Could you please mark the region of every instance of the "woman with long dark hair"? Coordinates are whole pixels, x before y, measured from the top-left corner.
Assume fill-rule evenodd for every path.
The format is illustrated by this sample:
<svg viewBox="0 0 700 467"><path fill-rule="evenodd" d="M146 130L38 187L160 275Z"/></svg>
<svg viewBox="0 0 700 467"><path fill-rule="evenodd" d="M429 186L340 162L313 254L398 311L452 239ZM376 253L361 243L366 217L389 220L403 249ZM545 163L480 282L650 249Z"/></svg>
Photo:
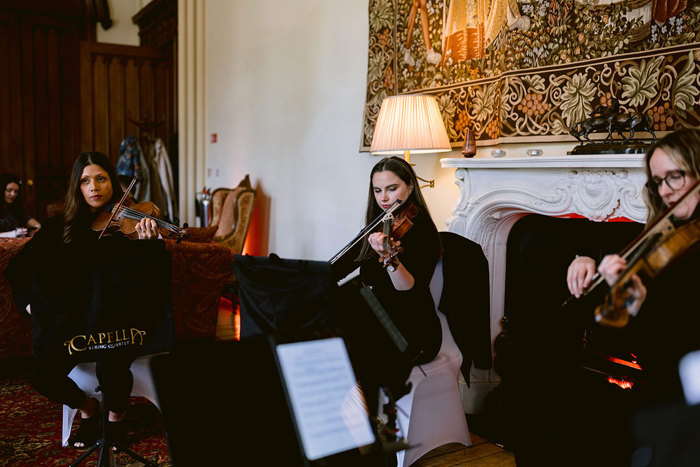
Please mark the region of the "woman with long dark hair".
<svg viewBox="0 0 700 467"><path fill-rule="evenodd" d="M20 179L14 175L8 173L4 173L0 175L0 186L3 190L3 195L0 199L0 236L8 237L25 236L28 229L37 230L41 227L40 223L25 211L22 200L20 189Z"/></svg>
<svg viewBox="0 0 700 467"><path fill-rule="evenodd" d="M436 357L442 342L441 328L429 287L437 263L441 254L441 245L437 229L432 220L412 167L403 159L394 156L381 159L371 170L367 203L366 220L368 224L397 200L402 200L403 206L414 205L417 211L412 220L413 225L396 243L399 253L386 264L380 260L388 254L385 241L386 237L383 232L373 232L365 238L359 258L361 262L360 274L364 282L372 286L372 290L387 311L390 317L418 355L415 364L430 362Z"/></svg>
<svg viewBox="0 0 700 467"><path fill-rule="evenodd" d="M8 272L17 304L22 309L31 301L34 291L30 283L31 271L42 256L58 250L63 245L82 246L97 241L99 233L92 229L93 220L109 203L117 203L123 195L113 164L107 156L98 152L85 152L78 157L73 166L65 201L65 213L61 216L55 216L46 221L44 226L11 262ZM98 401L84 393L68 375L76 364L74 360L58 358L54 355L37 355L35 351L32 373L32 384L37 391L52 400L80 411L81 421L77 434L69 441L74 447L85 448L95 443L101 434ZM116 357L107 357L97 361L97 373L104 399L109 402L108 411L108 435L125 445L126 431L124 420L133 382L130 370L133 357L120 355ZM139 239L156 239L159 235L155 221L144 217L136 226ZM77 257L76 261L103 261L103 258ZM111 234L118 239L121 232Z"/></svg>

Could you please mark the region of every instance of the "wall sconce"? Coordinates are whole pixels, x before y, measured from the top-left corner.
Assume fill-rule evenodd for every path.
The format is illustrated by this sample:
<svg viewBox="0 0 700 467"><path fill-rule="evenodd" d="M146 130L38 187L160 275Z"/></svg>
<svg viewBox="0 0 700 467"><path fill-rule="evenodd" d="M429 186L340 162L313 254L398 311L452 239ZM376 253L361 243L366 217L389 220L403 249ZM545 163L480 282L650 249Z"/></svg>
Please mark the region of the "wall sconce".
<svg viewBox="0 0 700 467"><path fill-rule="evenodd" d="M410 163L410 153L427 153L446 152L452 149L442 118L437 101L433 96L420 94L418 95L403 95L387 97L382 102L376 124L370 150L370 154L383 155L392 155L403 154L405 160ZM427 186L434 188L434 180L427 180L417 176L418 180L428 183L421 188Z"/></svg>

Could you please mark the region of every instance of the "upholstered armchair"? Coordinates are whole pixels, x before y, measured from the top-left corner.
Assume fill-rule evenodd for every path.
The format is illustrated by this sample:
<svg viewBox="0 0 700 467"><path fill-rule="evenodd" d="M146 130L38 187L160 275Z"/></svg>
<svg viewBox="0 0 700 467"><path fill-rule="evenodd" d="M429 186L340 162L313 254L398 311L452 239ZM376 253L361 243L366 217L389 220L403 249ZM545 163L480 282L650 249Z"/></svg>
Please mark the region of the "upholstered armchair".
<svg viewBox="0 0 700 467"><path fill-rule="evenodd" d="M251 187L249 175L246 175L236 188L218 188L213 191L211 201L213 211L211 225L200 228L189 228L191 242L215 242L225 246L231 250L233 254L240 254L243 250L251 219L256 195L256 191Z"/></svg>

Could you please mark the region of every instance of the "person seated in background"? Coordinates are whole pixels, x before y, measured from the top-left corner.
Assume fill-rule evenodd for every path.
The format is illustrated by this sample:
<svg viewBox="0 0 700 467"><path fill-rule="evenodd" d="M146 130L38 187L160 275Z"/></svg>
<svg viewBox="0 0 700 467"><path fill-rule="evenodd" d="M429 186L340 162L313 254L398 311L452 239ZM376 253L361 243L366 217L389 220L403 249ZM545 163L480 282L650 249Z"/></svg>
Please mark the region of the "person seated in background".
<svg viewBox="0 0 700 467"><path fill-rule="evenodd" d="M28 229L35 231L41 228L41 224L25 211L20 194L20 183L19 178L14 175L8 173L0 174L0 185L4 190L4 194L0 201L0 237L22 237L27 235Z"/></svg>
<svg viewBox="0 0 700 467"><path fill-rule="evenodd" d="M31 283L31 270L41 258L41 253L34 254L38 249L42 252L58 249L60 245L85 245L98 240L99 232L92 229L93 221L108 203L118 203L123 195L113 164L106 155L96 152L85 152L78 157L73 166L66 198L64 216L55 216L46 221L43 229L32 238L18 255L13 258L8 268L8 275L19 310L25 309L34 297L34 288ZM98 400L86 395L68 375L77 362L52 353L37 354L36 347L37 338L35 329L35 351L32 370L32 384L37 391L49 399L80 411L81 421L76 435L69 441L75 448L88 448L100 438L101 434ZM130 367L134 357L120 355L97 360L97 374L104 397L111 404L103 410L109 410L107 434L125 446L127 432L124 420L133 383ZM139 239L156 239L160 235L154 219L142 218L136 226ZM83 262L103 261L103 258L91 258L77 257L74 261ZM127 238L116 232L112 236ZM51 330L43 330L43 334L50 334ZM66 289L65 294L75 293Z"/></svg>

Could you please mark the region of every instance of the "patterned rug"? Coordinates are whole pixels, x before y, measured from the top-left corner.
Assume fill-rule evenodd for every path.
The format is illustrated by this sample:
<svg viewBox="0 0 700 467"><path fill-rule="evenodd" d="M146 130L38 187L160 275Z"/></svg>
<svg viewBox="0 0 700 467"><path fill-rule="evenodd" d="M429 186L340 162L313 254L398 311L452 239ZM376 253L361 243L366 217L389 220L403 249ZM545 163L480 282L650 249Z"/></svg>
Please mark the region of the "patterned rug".
<svg viewBox="0 0 700 467"><path fill-rule="evenodd" d="M65 466L77 459L84 452L70 447L61 447L62 407L37 393L31 386L27 374L0 378L0 458L0 466ZM160 466L171 466L165 437L159 411L147 399L132 397L127 414L129 430L128 439L130 449ZM117 464L121 466L142 466L141 462L133 460L127 454L121 453L117 455ZM97 465L99 454L99 448L79 465L92 466ZM74 433L79 423L77 417L72 429Z"/></svg>

